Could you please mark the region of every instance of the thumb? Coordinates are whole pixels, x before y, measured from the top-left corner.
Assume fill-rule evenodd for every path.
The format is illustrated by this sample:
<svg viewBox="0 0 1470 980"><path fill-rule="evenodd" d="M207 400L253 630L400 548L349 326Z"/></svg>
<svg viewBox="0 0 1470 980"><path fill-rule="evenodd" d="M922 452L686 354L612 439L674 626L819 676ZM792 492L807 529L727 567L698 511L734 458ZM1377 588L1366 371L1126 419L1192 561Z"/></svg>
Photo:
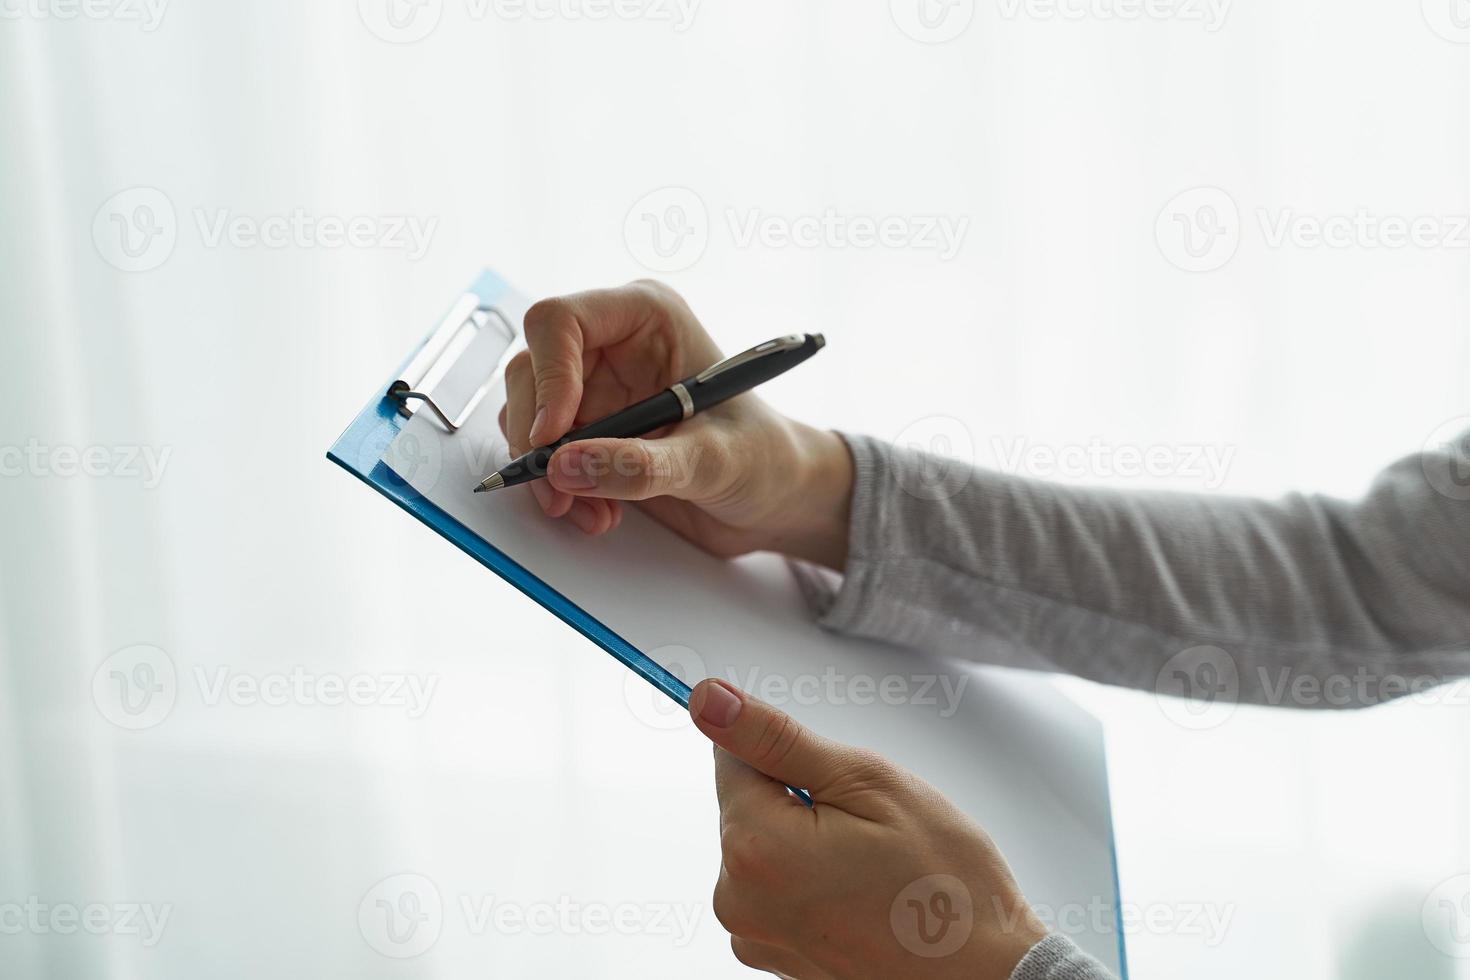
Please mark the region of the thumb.
<svg viewBox="0 0 1470 980"><path fill-rule="evenodd" d="M661 496L671 496L683 499L698 499L708 493L718 475L713 460L715 454L705 452L704 441L686 433L658 439L589 439L568 443L554 454L548 467L548 478L555 489L578 495L636 501Z"/></svg>
<svg viewBox="0 0 1470 980"><path fill-rule="evenodd" d="M709 679L698 684L691 694L689 708L697 727L717 745L759 772L790 786L809 789L819 801L861 762L859 754L854 750L813 733L783 712L719 680Z"/></svg>

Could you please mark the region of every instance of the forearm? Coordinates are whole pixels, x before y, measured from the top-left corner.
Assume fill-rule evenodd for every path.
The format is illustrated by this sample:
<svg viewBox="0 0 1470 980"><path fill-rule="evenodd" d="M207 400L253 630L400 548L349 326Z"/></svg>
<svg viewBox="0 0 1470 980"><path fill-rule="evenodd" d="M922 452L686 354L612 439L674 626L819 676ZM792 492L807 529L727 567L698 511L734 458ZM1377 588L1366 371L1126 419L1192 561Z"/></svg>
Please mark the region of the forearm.
<svg viewBox="0 0 1470 980"><path fill-rule="evenodd" d="M845 439L837 433L782 419L780 439L773 440L775 460L761 463L775 471L781 488L780 503L762 531L762 548L838 571L845 566L849 545L855 462Z"/></svg>
<svg viewBox="0 0 1470 980"><path fill-rule="evenodd" d="M1440 461L1411 457L1386 471L1365 499L1354 504L1299 495L1275 502L1164 493L1129 493L1058 485L979 470L964 470L863 437L848 437L855 467L845 581L829 599L823 624L840 630L986 661L1064 671L1114 684L1152 688L1169 657L1205 643L1226 650L1240 668L1240 697L1267 702L1276 669L1320 677L1357 670L1410 677L1470 674L1470 503L1436 492L1422 470Z"/></svg>

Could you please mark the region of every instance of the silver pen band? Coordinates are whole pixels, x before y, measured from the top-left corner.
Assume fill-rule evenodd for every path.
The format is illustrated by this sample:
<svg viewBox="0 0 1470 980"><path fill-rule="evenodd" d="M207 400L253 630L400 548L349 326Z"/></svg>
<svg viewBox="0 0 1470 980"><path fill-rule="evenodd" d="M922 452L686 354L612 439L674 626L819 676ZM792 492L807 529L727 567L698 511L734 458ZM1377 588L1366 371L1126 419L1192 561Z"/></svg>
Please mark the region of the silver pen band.
<svg viewBox="0 0 1470 980"><path fill-rule="evenodd" d="M685 386L681 383L676 383L671 386L669 390L673 392L681 405L682 411L682 419L687 421L694 413L694 405L691 397Z"/></svg>

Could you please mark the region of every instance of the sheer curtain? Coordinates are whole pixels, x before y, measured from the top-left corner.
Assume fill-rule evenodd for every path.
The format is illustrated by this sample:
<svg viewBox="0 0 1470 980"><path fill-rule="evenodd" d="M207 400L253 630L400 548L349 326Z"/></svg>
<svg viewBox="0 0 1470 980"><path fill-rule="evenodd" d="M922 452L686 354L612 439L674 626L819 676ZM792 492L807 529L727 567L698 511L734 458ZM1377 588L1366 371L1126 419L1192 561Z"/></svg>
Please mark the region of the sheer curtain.
<svg viewBox="0 0 1470 980"><path fill-rule="evenodd" d="M815 423L909 440L1057 478L1204 492L1360 491L1375 469L1470 411L1465 87L1470 47L1445 6L1297 0L1267 5L1162 4L1135 18L1106 3L797 6L773 3L633 4L599 17L595 4L175 2L152 8L119 3L68 19L46 3L9 8L0 32L3 365L0 554L0 903L99 906L97 934L30 927L0 937L8 972L18 976L493 975L738 975L707 903L718 855L706 749L628 693L617 667L329 465L322 454L368 390L483 263L538 295L657 274L682 290L728 350L791 328L827 332L830 386L772 385L774 403ZM1219 930L1140 926L1128 936L1133 975L1454 976L1435 889L1470 868L1467 692L1334 716L1241 709L1213 728L1180 727L1168 701L1062 682L1108 724L1124 901L1143 909L1211 907ZM380 957L356 916L379 880L422 874L444 906L432 954ZM559 905L668 915L668 930L485 930L485 910ZM331 709L249 693L249 684L291 676L371 679L377 700ZM113 685L170 679L164 718L128 715ZM661 253L638 235L650 193L656 234L692 233L702 251ZM1425 217L1426 241L1394 248L1361 230ZM166 920L156 943L121 926L129 903ZM426 712L384 693L393 676L432 686ZM1124 460L1152 448L1164 464L1137 475ZM1312 243L1312 224L1346 230L1346 244ZM360 218L355 243L331 235Z"/></svg>

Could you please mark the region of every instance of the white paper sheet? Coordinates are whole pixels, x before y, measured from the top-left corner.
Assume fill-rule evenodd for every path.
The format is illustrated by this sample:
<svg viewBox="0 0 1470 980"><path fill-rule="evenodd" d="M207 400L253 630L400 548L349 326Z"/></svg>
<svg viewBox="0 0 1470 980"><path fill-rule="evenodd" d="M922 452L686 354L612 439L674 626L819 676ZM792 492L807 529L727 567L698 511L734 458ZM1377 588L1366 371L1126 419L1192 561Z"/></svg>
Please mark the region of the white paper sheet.
<svg viewBox="0 0 1470 980"><path fill-rule="evenodd" d="M496 418L505 396L497 383L461 430L451 436L424 411L409 421L385 455L385 461L418 492L691 684L706 676L719 676L772 701L815 730L844 742L871 747L934 783L988 829L1008 858L1029 900L1044 913L1103 919L1102 930L1071 923L1066 934L1117 971L1117 938L1108 925L1115 892L1111 826L1101 726L1038 675L931 660L921 654L830 634L816 626L788 566L775 556L755 556L731 562L711 558L630 506L621 527L600 538L589 538L567 522L545 519L525 486L476 496L471 488L508 459ZM474 380L450 377L445 382L450 400ZM670 779L709 780L708 771L668 775ZM588 641L588 657L608 656ZM650 686L649 699L667 700Z"/></svg>

